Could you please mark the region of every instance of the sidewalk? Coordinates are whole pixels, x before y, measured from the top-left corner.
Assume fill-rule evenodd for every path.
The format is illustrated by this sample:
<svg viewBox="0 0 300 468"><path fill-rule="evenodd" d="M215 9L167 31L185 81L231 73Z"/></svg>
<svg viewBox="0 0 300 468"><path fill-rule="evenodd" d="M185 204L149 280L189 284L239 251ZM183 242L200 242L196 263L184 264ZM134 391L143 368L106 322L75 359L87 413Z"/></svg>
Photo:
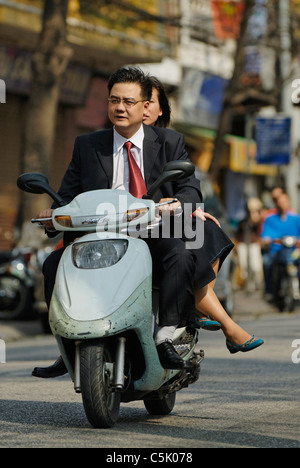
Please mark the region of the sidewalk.
<svg viewBox="0 0 300 468"><path fill-rule="evenodd" d="M4 340L7 344L9 342L27 338L31 336L35 336L43 334L42 326L38 320L32 320L28 321L0 321L0 339Z"/></svg>
<svg viewBox="0 0 300 468"><path fill-rule="evenodd" d="M236 321L243 320L255 320L262 317L270 315L277 315L281 314L275 306L267 302L263 297L261 291L257 291L248 293L243 290L239 290L235 292L234 301L235 306L234 313L232 318ZM298 306L293 313L300 313L300 308Z"/></svg>

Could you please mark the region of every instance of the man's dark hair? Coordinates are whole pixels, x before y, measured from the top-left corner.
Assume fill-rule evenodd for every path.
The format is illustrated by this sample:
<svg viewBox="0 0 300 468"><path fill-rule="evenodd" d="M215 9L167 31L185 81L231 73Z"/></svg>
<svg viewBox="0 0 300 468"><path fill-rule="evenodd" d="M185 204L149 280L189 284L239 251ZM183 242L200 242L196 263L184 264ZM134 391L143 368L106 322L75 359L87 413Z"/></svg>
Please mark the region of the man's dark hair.
<svg viewBox="0 0 300 468"><path fill-rule="evenodd" d="M136 67L128 66L130 67L124 67L119 69L110 76L108 83L108 88L109 94L113 86L118 83L135 83L139 84L141 88L141 92L143 99L147 100L151 99L152 92L152 88L151 83L148 78L145 74L140 68Z"/></svg>

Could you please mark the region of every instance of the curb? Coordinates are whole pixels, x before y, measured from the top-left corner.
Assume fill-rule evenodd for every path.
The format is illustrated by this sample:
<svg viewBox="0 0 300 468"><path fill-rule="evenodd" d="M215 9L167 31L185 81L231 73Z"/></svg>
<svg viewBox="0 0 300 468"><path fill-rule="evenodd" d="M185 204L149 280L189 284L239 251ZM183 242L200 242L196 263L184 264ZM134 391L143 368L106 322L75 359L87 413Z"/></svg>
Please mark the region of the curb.
<svg viewBox="0 0 300 468"><path fill-rule="evenodd" d="M19 321L13 322L15 321L3 322L5 321L0 322L0 339L4 340L7 343L20 340L39 335L43 334L42 326L38 320L32 321L25 321L23 322Z"/></svg>

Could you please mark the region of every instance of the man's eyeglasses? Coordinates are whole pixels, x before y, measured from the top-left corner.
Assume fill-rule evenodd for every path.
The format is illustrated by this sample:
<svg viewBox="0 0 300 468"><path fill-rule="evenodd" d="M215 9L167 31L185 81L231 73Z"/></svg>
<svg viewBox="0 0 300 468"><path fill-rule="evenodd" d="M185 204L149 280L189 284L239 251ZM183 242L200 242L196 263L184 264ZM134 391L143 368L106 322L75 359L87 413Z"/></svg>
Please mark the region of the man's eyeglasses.
<svg viewBox="0 0 300 468"><path fill-rule="evenodd" d="M128 109L134 107L137 103L141 102L145 102L145 100L141 100L137 101L133 99L127 98L123 98L123 99L115 97L110 97L112 98L108 98L108 102L112 105L119 105L122 101L126 109Z"/></svg>

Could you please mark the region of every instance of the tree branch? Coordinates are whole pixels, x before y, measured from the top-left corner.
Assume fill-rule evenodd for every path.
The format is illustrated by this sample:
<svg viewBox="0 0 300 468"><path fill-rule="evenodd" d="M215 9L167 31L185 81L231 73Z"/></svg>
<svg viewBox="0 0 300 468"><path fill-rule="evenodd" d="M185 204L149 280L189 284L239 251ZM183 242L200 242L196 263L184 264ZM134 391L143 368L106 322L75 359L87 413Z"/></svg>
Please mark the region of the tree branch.
<svg viewBox="0 0 300 468"><path fill-rule="evenodd" d="M245 0L245 6L241 23L240 34L237 44L234 64L234 69L232 77L227 87L224 100L217 133L215 140L212 160L209 172L213 180L217 178L219 167L219 163L221 159L224 145L224 138L230 129L230 124L232 109L232 99L238 89L240 81L240 76L243 70L244 64L244 51L246 44L247 37L248 23L255 5L255 0Z"/></svg>

